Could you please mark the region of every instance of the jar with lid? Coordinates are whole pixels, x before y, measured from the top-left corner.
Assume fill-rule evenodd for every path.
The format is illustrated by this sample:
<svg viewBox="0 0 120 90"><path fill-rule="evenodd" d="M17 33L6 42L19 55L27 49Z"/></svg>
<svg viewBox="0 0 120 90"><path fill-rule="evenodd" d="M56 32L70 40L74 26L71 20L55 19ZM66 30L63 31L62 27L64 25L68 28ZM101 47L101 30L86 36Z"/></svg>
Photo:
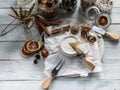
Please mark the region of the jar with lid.
<svg viewBox="0 0 120 90"><path fill-rule="evenodd" d="M94 5L94 4L96 0L81 0L80 5L82 7L80 7L83 12L86 12L87 8Z"/></svg>
<svg viewBox="0 0 120 90"><path fill-rule="evenodd" d="M60 0L37 0L37 10L40 15L47 19L49 19L53 18L59 14L60 10L59 6L60 4Z"/></svg>
<svg viewBox="0 0 120 90"><path fill-rule="evenodd" d="M96 0L95 5L96 6L100 9L101 12L110 14L112 10L113 4L113 0Z"/></svg>
<svg viewBox="0 0 120 90"><path fill-rule="evenodd" d="M81 5L80 9L81 11L88 19L93 20L100 14L100 12L99 8L95 6L95 4L96 0L81 0L80 5Z"/></svg>
<svg viewBox="0 0 120 90"><path fill-rule="evenodd" d="M26 40L39 40L40 36L40 35L38 31L35 26L34 24L33 27L29 28L25 25L21 24L21 25L23 28L23 35L24 35Z"/></svg>
<svg viewBox="0 0 120 90"><path fill-rule="evenodd" d="M61 5L60 3L60 8L64 10L66 12L74 12L76 10L77 6L77 0L62 0Z"/></svg>

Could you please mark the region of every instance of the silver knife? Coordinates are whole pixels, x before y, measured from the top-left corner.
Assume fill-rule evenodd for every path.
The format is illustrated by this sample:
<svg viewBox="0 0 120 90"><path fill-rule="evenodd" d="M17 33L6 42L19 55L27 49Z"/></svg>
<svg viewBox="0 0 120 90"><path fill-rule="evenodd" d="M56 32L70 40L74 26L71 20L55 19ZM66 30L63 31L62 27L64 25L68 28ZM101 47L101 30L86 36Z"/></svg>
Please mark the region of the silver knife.
<svg viewBox="0 0 120 90"><path fill-rule="evenodd" d="M107 32L101 28L94 26L93 25L92 30L93 30L98 33L105 36L114 41L118 41L120 38L120 36L118 34L110 32Z"/></svg>

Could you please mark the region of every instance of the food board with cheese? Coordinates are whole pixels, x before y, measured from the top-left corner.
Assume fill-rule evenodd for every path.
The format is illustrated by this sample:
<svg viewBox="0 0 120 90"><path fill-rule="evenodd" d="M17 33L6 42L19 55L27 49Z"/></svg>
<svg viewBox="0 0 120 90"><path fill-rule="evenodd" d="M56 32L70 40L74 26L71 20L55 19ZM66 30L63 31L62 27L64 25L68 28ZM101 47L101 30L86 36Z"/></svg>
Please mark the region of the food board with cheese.
<svg viewBox="0 0 120 90"><path fill-rule="evenodd" d="M60 33L56 35L48 37L47 35L45 38L45 46L48 50L50 54L49 55L45 60L45 69L44 74L45 72L48 76L50 73L50 72L56 64L57 63L61 60L64 60L65 62L61 70L59 71L58 76L62 76L75 77L81 76L85 77L88 76L89 73L94 73L103 71L102 70L102 65L101 61L103 56L104 50L104 43L103 39L101 35L91 30L90 31L89 33L96 38L96 41L93 43L92 43L85 39L81 37L81 32L82 26L81 28L82 23L77 20L79 18L69 18L70 25L75 25L73 24L76 23L78 24L75 24L79 26L79 30L77 34L75 34L75 35L71 33L71 30L67 32L63 33ZM84 64L84 61L82 57L81 59L81 54L85 55L85 56L87 60ZM57 28L62 27L60 26L58 27L48 27L49 32L51 30L53 29L51 28ZM64 24L65 27L68 23L65 22L69 19L63 22L67 24L66 25ZM76 47L77 48L75 51L74 47ZM73 48L72 46L73 44L74 46ZM86 66L86 62L88 63ZM71 22L72 21L74 22Z"/></svg>

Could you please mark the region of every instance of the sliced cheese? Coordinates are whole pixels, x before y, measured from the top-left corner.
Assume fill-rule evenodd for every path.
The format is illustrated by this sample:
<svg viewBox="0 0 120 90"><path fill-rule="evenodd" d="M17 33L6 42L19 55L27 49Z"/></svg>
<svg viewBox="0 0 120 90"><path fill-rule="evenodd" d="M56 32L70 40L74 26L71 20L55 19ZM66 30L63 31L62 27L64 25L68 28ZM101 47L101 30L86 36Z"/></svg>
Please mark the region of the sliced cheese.
<svg viewBox="0 0 120 90"><path fill-rule="evenodd" d="M89 52L90 48L89 44L87 43L83 43L85 44L81 44L77 46L76 45L76 49L81 51L82 53L87 54Z"/></svg>
<svg viewBox="0 0 120 90"><path fill-rule="evenodd" d="M77 55L77 52L67 43L61 43L61 49L63 54L68 57L72 57Z"/></svg>

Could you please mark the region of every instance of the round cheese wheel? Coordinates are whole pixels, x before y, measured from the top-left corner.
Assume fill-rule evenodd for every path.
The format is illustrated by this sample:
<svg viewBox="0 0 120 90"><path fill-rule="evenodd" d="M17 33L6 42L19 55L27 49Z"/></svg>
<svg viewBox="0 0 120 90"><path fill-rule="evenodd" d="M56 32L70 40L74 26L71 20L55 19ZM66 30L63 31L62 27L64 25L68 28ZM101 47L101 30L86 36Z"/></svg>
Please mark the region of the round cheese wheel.
<svg viewBox="0 0 120 90"><path fill-rule="evenodd" d="M73 57L77 55L77 52L71 47L69 43L80 42L80 38L79 38L76 36L67 36L61 40L60 45L60 52L64 55L68 57Z"/></svg>

